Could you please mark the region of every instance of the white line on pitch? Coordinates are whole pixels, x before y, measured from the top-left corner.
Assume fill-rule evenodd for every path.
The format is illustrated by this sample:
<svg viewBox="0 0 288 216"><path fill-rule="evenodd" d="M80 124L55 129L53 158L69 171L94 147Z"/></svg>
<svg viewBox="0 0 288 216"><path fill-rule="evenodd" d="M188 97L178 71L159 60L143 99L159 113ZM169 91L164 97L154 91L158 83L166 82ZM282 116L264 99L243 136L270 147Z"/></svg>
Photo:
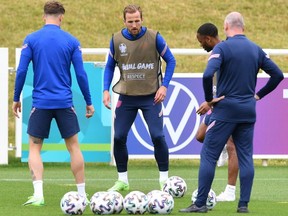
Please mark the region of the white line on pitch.
<svg viewBox="0 0 288 216"><path fill-rule="evenodd" d="M288 178L265 178L259 179L255 178L254 181L287 181L288 179ZM31 179L11 179L5 178L1 179L0 177L0 181L7 181L18 182L16 181L22 182L31 181ZM44 177L44 181L75 181L75 180L71 178L72 179L53 179L49 178L45 179ZM138 179L130 178L129 181L156 181L159 179ZM95 178L97 179L86 179L86 181L113 181L116 179L99 179ZM227 178L215 178L214 181L223 181L227 180ZM184 180L188 181L192 181L199 180L196 178L187 178Z"/></svg>

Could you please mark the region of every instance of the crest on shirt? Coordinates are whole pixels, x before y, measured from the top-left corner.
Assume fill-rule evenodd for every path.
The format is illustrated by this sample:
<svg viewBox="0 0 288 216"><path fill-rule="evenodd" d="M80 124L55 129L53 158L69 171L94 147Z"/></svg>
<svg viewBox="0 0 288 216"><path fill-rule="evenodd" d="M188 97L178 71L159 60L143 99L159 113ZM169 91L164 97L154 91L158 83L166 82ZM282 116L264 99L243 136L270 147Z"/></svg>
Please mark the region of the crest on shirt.
<svg viewBox="0 0 288 216"><path fill-rule="evenodd" d="M28 44L27 43L22 46L22 50L28 47Z"/></svg>
<svg viewBox="0 0 288 216"><path fill-rule="evenodd" d="M211 54L209 58L208 57L208 61L211 59L215 58L219 58L220 56L220 54Z"/></svg>
<svg viewBox="0 0 288 216"><path fill-rule="evenodd" d="M123 56L127 55L127 48L126 44L122 43L119 45L119 50L121 54L121 56Z"/></svg>

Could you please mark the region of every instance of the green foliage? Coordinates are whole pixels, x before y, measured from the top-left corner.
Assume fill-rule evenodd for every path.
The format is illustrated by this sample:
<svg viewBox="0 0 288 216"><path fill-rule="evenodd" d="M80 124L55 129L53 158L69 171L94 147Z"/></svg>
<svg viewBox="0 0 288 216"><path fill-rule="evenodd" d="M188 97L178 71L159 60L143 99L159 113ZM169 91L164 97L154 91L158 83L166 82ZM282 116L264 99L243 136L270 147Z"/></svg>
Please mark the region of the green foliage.
<svg viewBox="0 0 288 216"><path fill-rule="evenodd" d="M1 196L0 197L0 209L1 215L9 216L11 215L32 216L37 215L46 216L65 215L61 212L59 204L62 196L67 192L76 189L75 183L71 172L69 163L49 163L45 164L44 179L44 188L45 202L46 206L42 207L22 206L28 196L32 195L33 191L32 183L27 164L15 161L10 166L1 166L0 185ZM254 216L273 215L282 216L287 215L288 204L287 199L288 187L287 189L288 173L287 160L284 165L279 162L275 165L269 161L269 167L262 167L260 161L256 161L255 172L255 177L249 210ZM154 189L159 189L158 174L157 168L154 160L130 160L129 165L129 169L130 191L135 190L139 190L147 193ZM175 175L181 176L186 182L189 190L183 198L175 198L175 207L170 215L185 215L185 213L178 213L179 209L190 205L192 192L197 188L199 160L171 160L170 165L170 176ZM89 198L96 192L106 190L112 186L117 177L116 167L105 164L90 163L86 165L86 192L90 194ZM208 214L219 215L237 215L236 211L240 188L238 179L236 190L237 201L233 202L217 203L216 207ZM224 190L227 182L227 166L216 168L216 173L212 188L217 194ZM83 215L93 215L88 206ZM120 215L128 215L124 210ZM128 192L123 192L124 197Z"/></svg>
<svg viewBox="0 0 288 216"><path fill-rule="evenodd" d="M133 3L139 4L143 10L144 25L148 27L159 31L164 37L171 48L199 48L199 44L195 36L198 27L205 22L212 22L218 26L220 37L225 40L225 38L222 28L224 19L227 14L232 11L238 11L243 14L246 24L246 33L248 37L264 48L275 48L279 49L288 48L288 43L286 38L288 26L287 18L288 2L285 0L240 0L209 0L205 1L199 0L165 0L161 1L153 0L133 0L129 1L125 0L83 0L79 1L73 0L61 0L66 9L65 19L62 28L70 32L80 40L83 48L108 48L110 39L112 34L124 27L122 13L124 6ZM4 0L0 0L0 9L1 15L0 24L1 28L0 43L2 47L9 47L10 57L10 66L15 66L15 48L20 47L26 35L35 30L42 27L43 23L42 16L43 6L46 0L11 0L8 2ZM183 56L177 55L177 65L176 72L199 72L203 71L206 61L206 57L190 56ZM275 59L286 72L288 66L283 63L288 60L287 56L283 56ZM99 57L84 57L88 60L99 59ZM100 57L103 61L105 57Z"/></svg>

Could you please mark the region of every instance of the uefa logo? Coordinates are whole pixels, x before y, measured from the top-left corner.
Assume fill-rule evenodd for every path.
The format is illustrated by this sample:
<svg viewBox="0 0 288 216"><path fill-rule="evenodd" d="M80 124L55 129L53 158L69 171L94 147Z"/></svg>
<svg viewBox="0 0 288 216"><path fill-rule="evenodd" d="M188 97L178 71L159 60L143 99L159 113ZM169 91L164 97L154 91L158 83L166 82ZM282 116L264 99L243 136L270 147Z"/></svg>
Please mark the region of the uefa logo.
<svg viewBox="0 0 288 216"><path fill-rule="evenodd" d="M169 149L169 153L176 152L184 148L191 143L195 136L201 121L200 116L196 114L196 110L199 108L199 104L195 96L189 88L182 84L178 82L172 80L169 87L167 92L167 96L163 104L163 114L164 132L166 141ZM146 148L154 152L154 148L148 131L148 127L144 119L143 115L140 110L139 113L131 129L138 142Z"/></svg>

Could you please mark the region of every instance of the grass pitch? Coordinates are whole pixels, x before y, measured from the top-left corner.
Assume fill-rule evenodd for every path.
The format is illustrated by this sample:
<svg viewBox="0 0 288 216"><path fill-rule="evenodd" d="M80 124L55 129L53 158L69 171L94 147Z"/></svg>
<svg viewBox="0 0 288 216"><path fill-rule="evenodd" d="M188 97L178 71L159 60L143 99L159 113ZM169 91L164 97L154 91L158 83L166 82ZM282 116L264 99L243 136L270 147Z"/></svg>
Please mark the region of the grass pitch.
<svg viewBox="0 0 288 216"><path fill-rule="evenodd" d="M62 0L67 11L63 25L63 29L70 32L80 39L83 48L93 47L98 48L108 48L111 34L119 30L123 27L122 13L123 7L129 3L138 3L143 7L145 24L150 28L157 29L164 36L171 48L199 48L199 44L195 37L195 33L200 24L207 22L213 22L218 26L220 37L225 38L222 29L224 18L228 12L235 10L239 11L243 14L247 26L246 31L247 36L264 48L276 48L280 49L287 48L287 15L288 3L284 0L244 0L240 1L232 0L212 1L192 0L165 0L164 5L155 0L133 1L121 0L116 1L108 0L100 0L96 1L90 0L80 1ZM22 205L33 192L31 178L26 164L14 161L7 166L0 166L0 215L6 216L15 215L28 216L63 215L60 209L60 198L68 191L76 189L69 164L45 164L44 181L45 207L23 207ZM250 215L275 215L279 216L288 214L288 168L287 161L271 164L267 167L262 167L259 162L255 168L255 176L251 199L249 206ZM1 0L0 8L1 14L0 23L1 29L0 40L1 46L9 48L9 66L15 67L15 48L20 47L25 36L43 25L42 16L42 8L45 0L13 0L7 1ZM130 190L140 190L146 193L151 190L159 188L158 179L158 174L155 161L130 161L129 168ZM190 204L191 194L197 187L198 162L190 160L172 160L170 168L170 176L178 175L186 180L188 187L188 192L183 198L175 199L175 207L170 215L179 215L178 210ZM116 168L107 164L86 164L86 178L87 192L91 195L97 191L104 190L112 186L117 177ZM176 72L200 72L205 68L207 57L178 56ZM217 203L216 207L207 214L214 215L236 215L237 199L235 202ZM225 188L227 180L227 167L217 168L216 174L212 188L218 194ZM273 56L273 60L277 62L283 71L287 72L287 56ZM9 142L13 143L15 139L14 134L14 117L10 111L9 126ZM86 61L94 61L105 60L104 56L99 57L91 56L84 56ZM9 76L10 82L9 86L13 89L14 75ZM88 207L83 215L93 215ZM237 186L237 197L239 200L239 180ZM10 105L11 103L13 90L10 90ZM126 214L124 210L120 215Z"/></svg>
<svg viewBox="0 0 288 216"><path fill-rule="evenodd" d="M18 162L13 162L6 166L0 166L0 215L10 216L14 215L29 216L39 215L44 216L58 216L64 215L60 208L60 200L65 193L72 190L76 190L76 188L69 164L49 163L44 164L45 169L44 174L44 185L45 207L22 206L28 196L32 195L33 191L31 179L27 164ZM287 161L279 161L275 163L270 161L268 167L263 167L259 161L255 161L255 176L251 199L249 205L250 215L256 216L257 215L262 216L269 215L286 216L288 211L288 189L287 185L288 179L288 170ZM139 190L145 193L155 189L159 189L158 176L157 168L154 160L129 160L129 175L130 191L135 190ZM170 215L185 215L185 213L179 213L178 210L190 205L192 192L197 188L199 160L178 160L171 160L169 176L176 175L181 176L187 182L188 190L184 197L180 198L175 198L175 204L174 209ZM96 192L106 190L113 185L117 177L116 168L108 164L86 163L86 190L91 196ZM214 209L207 214L218 216L227 215L237 215L236 210L239 197L239 179L236 188L237 192L236 196L237 200L234 202L217 203ZM216 173L212 188L218 194L224 190L227 182L227 166L216 168ZM94 215L88 206L83 215ZM120 215L127 215L124 209ZM129 192L121 192L124 197Z"/></svg>

